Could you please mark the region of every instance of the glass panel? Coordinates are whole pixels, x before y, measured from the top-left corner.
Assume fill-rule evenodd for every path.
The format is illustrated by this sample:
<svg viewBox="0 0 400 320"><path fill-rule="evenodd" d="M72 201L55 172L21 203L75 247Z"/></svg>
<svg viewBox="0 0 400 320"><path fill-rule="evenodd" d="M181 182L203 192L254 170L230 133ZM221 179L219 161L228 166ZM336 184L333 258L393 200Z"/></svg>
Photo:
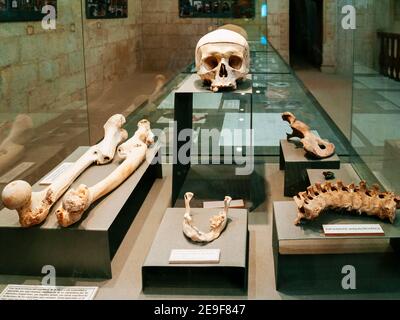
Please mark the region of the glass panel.
<svg viewBox="0 0 400 320"><path fill-rule="evenodd" d="M399 13L400 1L388 0L382 1L356 1L358 16L359 26L355 32L355 56L353 118L352 144L359 155L355 160L355 166L361 176L371 182L379 183L389 190L400 192L400 169L398 165L400 158L400 132L398 125L400 118L400 90L399 73L400 17Z"/></svg>
<svg viewBox="0 0 400 320"><path fill-rule="evenodd" d="M88 145L89 141L84 68L81 0L58 0L59 15L57 21L56 30L43 30L41 22L0 23L0 171L0 190L8 183L17 179L25 180L32 184L36 182L46 174L79 146Z"/></svg>

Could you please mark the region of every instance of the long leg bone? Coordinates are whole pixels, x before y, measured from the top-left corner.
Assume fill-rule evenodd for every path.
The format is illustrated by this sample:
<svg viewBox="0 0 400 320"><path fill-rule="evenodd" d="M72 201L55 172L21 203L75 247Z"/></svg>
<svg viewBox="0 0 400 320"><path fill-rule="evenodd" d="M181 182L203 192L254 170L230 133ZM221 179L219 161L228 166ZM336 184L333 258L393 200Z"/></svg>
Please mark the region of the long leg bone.
<svg viewBox="0 0 400 320"><path fill-rule="evenodd" d="M307 191L299 193L294 199L298 209L297 217L295 221L296 225L300 224L302 219L313 220L325 211L329 209L336 210L345 210L349 212L356 212L360 214L366 214L370 216L376 216L383 220L387 219L393 224L396 217L396 210L400 208L400 197L391 192L380 192L378 186L373 186L372 189L368 189L365 181L363 181L356 188L353 184L346 186L340 181L338 181L332 185L329 181L323 185L319 184L309 187Z"/></svg>
<svg viewBox="0 0 400 320"><path fill-rule="evenodd" d="M189 192L185 194L185 211L183 223L183 233L190 239L195 242L208 243L213 241L219 237L226 227L227 223L228 216L228 212L232 198L228 196L225 197L224 202L224 207L223 211L218 214L210 219L210 231L207 233L201 232L198 228L194 226L192 217L190 213L191 209L190 206L190 202L194 195L194 194Z"/></svg>
<svg viewBox="0 0 400 320"><path fill-rule="evenodd" d="M41 223L46 219L52 206L64 193L78 176L90 166L94 163L101 164L105 164L111 161L114 157L117 146L122 142L126 140L128 136L126 131L122 127L125 123L125 118L121 115L113 115L107 122L104 127L105 133L104 139L98 144L92 147L79 159L74 164L70 169L61 176L57 177L52 184L42 191L33 193L30 184L24 181L14 181L5 187L2 194L2 200L5 206L12 210L17 210L19 217L20 223L22 227L30 227Z"/></svg>
<svg viewBox="0 0 400 320"><path fill-rule="evenodd" d="M127 141L118 148L118 154L124 161L109 175L103 180L91 187L84 185L80 185L76 190L72 189L67 192L64 197L61 205L56 212L56 214L59 224L65 228L77 222L81 219L84 212L96 201L118 187L122 183L142 164L146 157L146 153L148 146L154 142L154 137L150 127L150 123L146 120L141 120L138 125L138 129L133 137Z"/></svg>
<svg viewBox="0 0 400 320"><path fill-rule="evenodd" d="M329 157L333 155L335 151L335 146L331 143L318 137L313 133L311 131L309 126L302 122L296 119L296 118L293 114L289 112L282 113L282 119L288 122L293 130L293 134L287 134L287 139L289 140L294 137L300 138L304 148L307 152L313 155L318 158L325 158Z"/></svg>

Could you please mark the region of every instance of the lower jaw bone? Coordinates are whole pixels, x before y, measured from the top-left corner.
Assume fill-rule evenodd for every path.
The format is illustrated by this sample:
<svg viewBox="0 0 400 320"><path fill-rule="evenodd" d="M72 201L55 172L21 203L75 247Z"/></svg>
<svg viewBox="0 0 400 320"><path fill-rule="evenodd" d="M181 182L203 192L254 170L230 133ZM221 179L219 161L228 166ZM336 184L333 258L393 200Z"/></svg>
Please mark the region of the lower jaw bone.
<svg viewBox="0 0 400 320"><path fill-rule="evenodd" d="M225 197L224 203L224 207L223 211L218 214L210 219L210 231L207 233L201 232L198 228L194 226L192 217L190 213L191 209L190 206L190 202L194 195L193 193L185 193L185 207L186 209L183 222L183 233L190 239L195 242L204 243L208 243L213 241L217 239L225 229L227 224L228 214L229 207L232 200L231 197Z"/></svg>

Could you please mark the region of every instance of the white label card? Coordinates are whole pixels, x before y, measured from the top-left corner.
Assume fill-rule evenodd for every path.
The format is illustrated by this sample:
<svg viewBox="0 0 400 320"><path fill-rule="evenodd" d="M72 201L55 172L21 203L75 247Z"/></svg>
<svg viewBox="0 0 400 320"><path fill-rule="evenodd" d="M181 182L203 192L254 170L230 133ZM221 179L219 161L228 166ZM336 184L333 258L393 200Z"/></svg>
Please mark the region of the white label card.
<svg viewBox="0 0 400 320"><path fill-rule="evenodd" d="M22 163L21 163L9 171L7 173L0 177L0 183L2 184L6 184L14 180L19 176L30 168L36 164L33 162L24 162Z"/></svg>
<svg viewBox="0 0 400 320"><path fill-rule="evenodd" d="M342 225L323 225L324 232L326 236L359 236L366 235L364 236L373 235L378 235L380 236L385 234L382 228L379 224L344 224Z"/></svg>
<svg viewBox="0 0 400 320"><path fill-rule="evenodd" d="M239 110L240 106L240 100L224 100L223 105L223 109L230 109Z"/></svg>
<svg viewBox="0 0 400 320"><path fill-rule="evenodd" d="M61 287L59 286L55 287L36 285L8 285L3 291L0 295L0 300L93 300L98 290L98 287Z"/></svg>
<svg viewBox="0 0 400 320"><path fill-rule="evenodd" d="M51 185L54 181L57 178L71 168L74 164L74 162L65 162L61 164L48 174L41 180L39 184L42 185Z"/></svg>
<svg viewBox="0 0 400 320"><path fill-rule="evenodd" d="M221 249L189 249L187 250L172 250L170 255L169 262L171 264L205 264L220 263L220 257Z"/></svg>
<svg viewBox="0 0 400 320"><path fill-rule="evenodd" d="M224 208L224 201L209 201L207 202L203 202L203 208L209 209L220 208ZM245 206L244 201L242 200L232 200L230 204L230 208L244 208Z"/></svg>

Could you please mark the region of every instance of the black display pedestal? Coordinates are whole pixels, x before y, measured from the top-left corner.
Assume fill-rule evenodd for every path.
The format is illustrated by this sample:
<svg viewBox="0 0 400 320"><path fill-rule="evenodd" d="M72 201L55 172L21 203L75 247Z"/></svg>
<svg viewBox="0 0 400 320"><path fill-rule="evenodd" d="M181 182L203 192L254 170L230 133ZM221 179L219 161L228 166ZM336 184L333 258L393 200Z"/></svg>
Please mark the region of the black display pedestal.
<svg viewBox="0 0 400 320"><path fill-rule="evenodd" d="M346 276L342 272L344 266L354 266L356 271L357 293L386 292L398 290L400 283L400 262L398 245L400 238L400 222L399 218L394 225L372 217L330 212L326 212L314 221L305 221L301 226L295 226L294 221L296 217L297 208L294 202L274 202L273 245L276 284L278 291L300 294L345 294L346 292L342 287L342 279ZM321 229L323 224L380 224L386 236L332 237L326 237Z"/></svg>
<svg viewBox="0 0 400 320"><path fill-rule="evenodd" d="M306 170L309 169L340 169L340 159L336 154L326 159L314 159L308 158L300 142L298 141L294 141L280 140L280 170L285 170L284 187L284 195L288 197L294 196L300 192L305 191L308 186L308 178Z"/></svg>
<svg viewBox="0 0 400 320"><path fill-rule="evenodd" d="M185 208L171 208L166 211L149 253L142 268L143 293L148 294L158 294L211 295L247 295L248 261L248 231L247 210L241 209L230 209L228 216L229 220L226 229L219 238L209 244L196 244L187 239L182 231L182 224ZM169 264L170 251L176 250L198 249L221 249L220 263L216 264ZM197 227L202 230L208 230L210 218L222 209L212 209L192 208L192 214Z"/></svg>
<svg viewBox="0 0 400 320"><path fill-rule="evenodd" d="M194 94L214 95L214 93L204 86L202 81L197 74L193 74L186 79L175 93L174 112L174 118L175 122L174 135L173 164L172 201L171 206L176 206L177 201L181 192L191 166L191 149L189 144L192 140L193 126L193 106ZM238 89L229 93L233 95L241 95L252 94L251 75L247 75L247 79L238 84ZM182 161L182 151L185 151L184 157L186 161ZM178 135L185 131L184 139ZM249 155L243 154L247 157L253 157L253 154ZM252 143L250 149L254 153ZM249 187L251 178L249 176ZM248 129L252 128L251 123ZM257 203L257 199L253 202ZM253 112L250 109L250 114ZM210 155L212 159L212 154Z"/></svg>
<svg viewBox="0 0 400 320"><path fill-rule="evenodd" d="M59 228L54 212L61 203L61 199L54 205L46 221L41 225L26 229L20 228L17 212L4 209L0 212L0 274L42 276L41 271L44 265L50 265L55 267L57 276L64 277L87 278L112 278L111 261L153 184L156 178L162 178L161 163L153 164L149 163L157 156L160 148L158 144L148 150L147 159L126 181L110 194L98 201L89 208L80 222L68 228ZM89 168L73 183L72 187L77 188L80 184L93 185L102 180L120 164L116 158L112 163L102 166L93 166ZM75 162L89 147L80 147L63 162ZM37 184L32 187L35 192L41 190L45 187Z"/></svg>
<svg viewBox="0 0 400 320"><path fill-rule="evenodd" d="M193 93L181 92L177 92L175 94L174 117L176 125L174 132L173 170L172 201L172 206L174 206L179 196L180 191L184 183L191 166L190 160L187 164L182 162L179 156L179 149L193 139L191 135L186 137L186 140L182 140L178 139L179 133L186 129L192 132L193 126ZM187 151L186 155L189 159L191 156L191 151L190 147Z"/></svg>
<svg viewBox="0 0 400 320"><path fill-rule="evenodd" d="M308 182L309 186L318 183L322 184L328 182L334 183L337 181L342 181L346 185L353 183L358 184L361 180L353 168L351 164L342 164L340 169L330 169L331 172L334 173L335 177L333 180L326 180L323 172L328 170L318 169L307 169Z"/></svg>

